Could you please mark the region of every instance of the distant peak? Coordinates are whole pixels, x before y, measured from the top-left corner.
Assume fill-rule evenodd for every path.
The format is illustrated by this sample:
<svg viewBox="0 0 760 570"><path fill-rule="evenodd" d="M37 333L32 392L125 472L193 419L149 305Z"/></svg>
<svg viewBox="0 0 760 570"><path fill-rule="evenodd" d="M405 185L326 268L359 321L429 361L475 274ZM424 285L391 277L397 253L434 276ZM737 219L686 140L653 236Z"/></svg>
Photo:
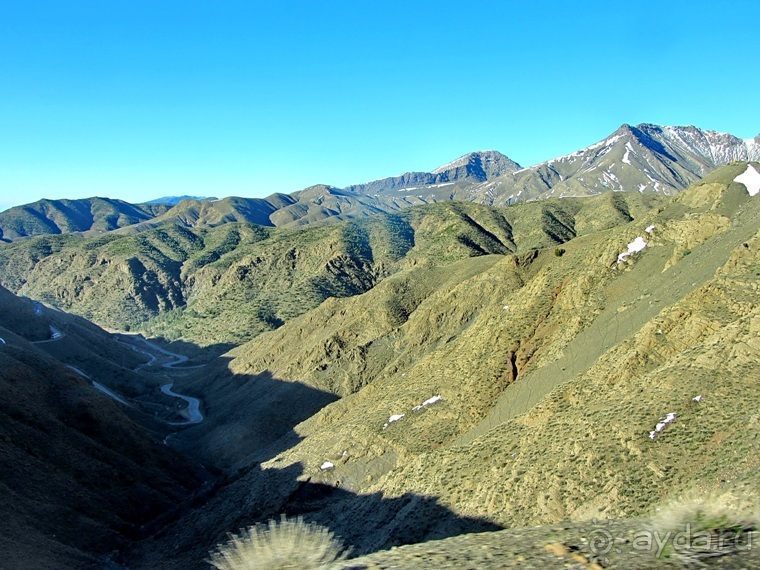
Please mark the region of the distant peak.
<svg viewBox="0 0 760 570"><path fill-rule="evenodd" d="M638 132L642 132L649 135L655 133L661 133L669 127L663 127L663 126L651 123L641 123L632 128L631 126L631 131L635 133Z"/></svg>
<svg viewBox="0 0 760 570"><path fill-rule="evenodd" d="M631 132L633 128L630 124L624 123L612 134L623 134Z"/></svg>
<svg viewBox="0 0 760 570"><path fill-rule="evenodd" d="M313 191L318 191L329 192L334 191L339 189L333 186L325 184L316 184L305 188L300 192Z"/></svg>
<svg viewBox="0 0 760 570"><path fill-rule="evenodd" d="M432 171L433 174L439 174L453 169L470 166L474 166L487 172L489 176L502 174L519 169L520 165L505 155L496 150L483 150L468 153Z"/></svg>

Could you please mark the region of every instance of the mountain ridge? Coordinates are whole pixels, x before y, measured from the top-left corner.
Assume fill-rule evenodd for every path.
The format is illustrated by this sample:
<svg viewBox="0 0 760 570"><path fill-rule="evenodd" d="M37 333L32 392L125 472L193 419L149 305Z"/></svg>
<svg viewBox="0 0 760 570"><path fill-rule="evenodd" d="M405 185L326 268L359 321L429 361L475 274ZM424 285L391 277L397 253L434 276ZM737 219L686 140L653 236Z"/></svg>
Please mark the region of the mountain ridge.
<svg viewBox="0 0 760 570"><path fill-rule="evenodd" d="M468 201L495 206L551 197L588 196L608 191L633 190L645 193L675 194L716 168L735 160L760 160L760 135L751 139L741 139L733 135L691 126L660 126L649 123L634 125L624 124L609 136L583 149L524 168L498 151L481 151L468 153L429 172L411 172L342 188L321 184L286 194L274 194L265 198L228 197L220 200L186 201L171 205L129 205L134 215L118 214L66 218L64 201L44 201L0 212L0 239L8 241L34 235L75 231L143 231L164 223L178 223L190 227L242 221L277 227L317 224L362 217L380 212L393 212L415 205L450 200ZM59 213L47 214L51 208Z"/></svg>
<svg viewBox="0 0 760 570"><path fill-rule="evenodd" d="M144 202L143 203L148 205L161 204L175 205L184 200L194 200L198 201L207 200L214 200L217 198L204 196L198 196L182 195L180 196L166 196Z"/></svg>
<svg viewBox="0 0 760 570"><path fill-rule="evenodd" d="M33 235L69 233L91 231L105 232L128 226L153 218L168 209L163 204L149 205L133 204L117 199L95 197L83 199L67 199L55 200L43 199L33 203L14 207L0 213L0 240L8 241Z"/></svg>
<svg viewBox="0 0 760 570"><path fill-rule="evenodd" d="M128 330L148 326L152 334L174 339L180 334L202 346L220 342L240 342L318 304L329 296L340 297L366 290L407 265L419 263L442 264L459 258L557 245L573 237L635 219L660 202L657 196L609 195L592 200L522 204L511 210L500 211L479 204L450 202L425 204L391 213L378 212L375 216L301 228L267 228L245 222L226 223L212 228L170 224L135 233L112 233L102 236L38 236L10 244L0 250L0 281L13 290L81 315L111 329ZM223 332L218 325L209 326L225 313ZM317 199L326 189L318 186L312 190Z"/></svg>
<svg viewBox="0 0 760 570"><path fill-rule="evenodd" d="M478 182L484 182L500 175L519 169L520 165L505 155L495 150L487 150L468 153L452 161L429 172L415 171L366 183L347 186L342 190L365 194L375 194L394 190L405 189L415 186L427 186L439 184L453 183L462 180L470 180Z"/></svg>

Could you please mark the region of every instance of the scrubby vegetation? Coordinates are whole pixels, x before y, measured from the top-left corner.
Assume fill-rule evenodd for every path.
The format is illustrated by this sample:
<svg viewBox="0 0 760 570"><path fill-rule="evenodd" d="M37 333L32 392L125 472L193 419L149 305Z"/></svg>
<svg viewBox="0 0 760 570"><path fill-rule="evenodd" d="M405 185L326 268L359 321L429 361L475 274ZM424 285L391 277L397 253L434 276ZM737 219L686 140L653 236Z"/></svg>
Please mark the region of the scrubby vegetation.
<svg viewBox="0 0 760 570"><path fill-rule="evenodd" d="M336 534L372 564L410 568L509 567L553 567L671 568L712 559L753 568L754 554L739 550L757 527L757 515L721 495L683 509L662 508L657 522L643 517L694 487L729 489L750 497L760 486L758 416L758 261L760 254L760 202L732 179L743 167L735 164L668 202L628 193L523 204L502 210L469 204L433 204L398 213L302 229L275 229L234 222L215 228L154 228L84 249L85 238L73 237L41 243L46 254L27 272L30 250L18 242L0 252L14 280L60 301L92 310L95 298L131 313L137 325L172 338L217 343L226 338L242 344L202 368L140 370L156 384L173 379L204 404L205 420L172 434L169 444L223 473L158 523L140 548L119 562L131 568L195 569L228 529L248 528L210 553L212 565L225 569L286 551L273 537L283 529L287 544L300 544L297 527L333 541ZM657 559L630 550L637 531L669 533L688 524L706 540ZM73 400L68 424L86 437L103 437L109 432L103 415ZM76 337L72 332L48 351L61 359L81 354L65 343ZM603 529L611 539L608 550L590 542ZM622 263L619 256L636 240L646 244ZM304 517L252 527L281 513ZM62 280L47 288L26 279L47 277ZM140 365L131 354L125 382ZM12 418L34 426L34 413ZM146 307L159 316L145 325ZM387 550L413 541L425 546ZM139 389L129 397L147 398Z"/></svg>
<svg viewBox="0 0 760 570"><path fill-rule="evenodd" d="M282 516L279 521L271 520L266 526L262 525L250 527L237 535L230 535L228 543L217 546L216 550L211 552L210 564L219 570L311 570L323 568L330 563L344 559L347 555L341 544L329 530L315 525L305 523L302 517L292 520Z"/></svg>
<svg viewBox="0 0 760 570"><path fill-rule="evenodd" d="M443 266L461 259L552 246L589 231L611 227L645 213L660 201L654 196L620 195L613 200L606 196L585 200L557 200L521 205L505 210L467 203L448 202L411 208L395 214L382 214L316 227L276 229L244 222L229 222L213 227L199 225L188 227L169 220L136 233L90 237L76 235L42 236L11 244L0 250L0 281L11 289L81 315L112 329L139 331L171 340L185 340L203 346L221 343L240 344L311 309L330 297L346 297L363 293L388 276L416 264Z"/></svg>
<svg viewBox="0 0 760 570"><path fill-rule="evenodd" d="M753 490L743 489L741 493L710 491L693 491L688 495L674 499L660 509L654 519L654 529L660 536L660 540L666 544L661 553L663 557L674 557L688 566L704 566L716 558L748 552L753 546L753 536L760 528L760 504Z"/></svg>

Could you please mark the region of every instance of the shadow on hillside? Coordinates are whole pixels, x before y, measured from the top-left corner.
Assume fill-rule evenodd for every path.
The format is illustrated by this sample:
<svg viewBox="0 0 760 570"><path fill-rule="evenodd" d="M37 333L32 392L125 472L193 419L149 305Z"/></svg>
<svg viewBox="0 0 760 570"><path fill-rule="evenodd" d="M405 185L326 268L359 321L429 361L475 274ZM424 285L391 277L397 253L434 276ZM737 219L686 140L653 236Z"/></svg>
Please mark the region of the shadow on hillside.
<svg viewBox="0 0 760 570"><path fill-rule="evenodd" d="M352 555L360 555L401 545L440 539L462 534L500 530L502 527L484 519L458 515L439 503L437 497L423 496L408 492L396 497L385 497L382 492L360 495L340 487L306 480L298 482L280 511L288 516L303 516L305 520L327 527L341 537L345 544L352 547ZM303 468L298 464L284 470L283 477L298 477ZM280 513L270 513L269 518L275 517Z"/></svg>
<svg viewBox="0 0 760 570"><path fill-rule="evenodd" d="M179 391L204 398L206 418L202 423L182 429L172 440L172 446L194 458L223 469L225 473L211 490L175 512L151 529L154 533L126 563L131 569L149 568L182 569L205 568L209 550L227 539L227 533L284 516L303 516L305 520L330 528L357 556L394 546L444 538L466 533L500 530L500 526L483 519L460 516L439 503L437 498L405 493L396 497L385 497L381 491L363 496L347 488L339 481L325 483L326 479L340 479L340 464L329 474L312 465L308 471L299 463L280 468L261 469L261 463L294 446L302 439L294 430L297 425L339 398L335 395L301 383L276 379L270 371L248 375L230 373L226 357L209 366L192 381L178 387Z"/></svg>
<svg viewBox="0 0 760 570"><path fill-rule="evenodd" d="M255 465L243 476L220 489L215 496L163 529L142 544L141 551L134 559L124 561L133 570L161 567L167 570L205 569L209 551L228 540L228 533L238 533L240 529L279 518L283 514L289 517L301 516L307 522L326 527L335 534L354 557L402 545L441 539L468 533L496 531L502 527L484 519L458 515L438 502L438 498L406 493L397 497L384 497L381 492L361 495L336 486L299 479L303 473L303 467L298 463L282 469L261 469Z"/></svg>
<svg viewBox="0 0 760 570"><path fill-rule="evenodd" d="M147 337L143 334L145 338L168 351L186 356L190 359L186 364L177 366L174 368L181 371L183 367L188 367L195 365L208 363L237 346L231 343L217 343L202 347L194 343L181 340L169 340L162 336L152 337Z"/></svg>
<svg viewBox="0 0 760 570"><path fill-rule="evenodd" d="M202 399L205 416L204 422L182 429L172 440L174 447L204 463L226 469L237 466L263 462L296 445L301 440L293 428L339 398L334 394L307 385L301 382L279 380L269 371L253 374L235 374L228 369L230 357L223 357L196 372L187 383L177 382L177 390Z"/></svg>
<svg viewBox="0 0 760 570"><path fill-rule="evenodd" d="M181 455L163 447L127 415L123 406L95 390L87 379L21 336L3 333L6 341L0 350L0 516L1 567L7 570L37 568L104 568L100 557L114 550L127 548L142 536L141 527L202 488L208 474Z"/></svg>

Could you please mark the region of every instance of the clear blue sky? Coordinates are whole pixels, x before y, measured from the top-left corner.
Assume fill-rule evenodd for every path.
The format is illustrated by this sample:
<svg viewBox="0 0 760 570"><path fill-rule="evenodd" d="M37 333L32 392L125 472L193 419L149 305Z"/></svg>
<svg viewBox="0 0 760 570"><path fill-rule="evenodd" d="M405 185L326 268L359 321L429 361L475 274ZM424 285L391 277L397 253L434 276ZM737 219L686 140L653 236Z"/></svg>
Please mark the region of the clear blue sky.
<svg viewBox="0 0 760 570"><path fill-rule="evenodd" d="M42 198L108 196L136 202L176 194L263 196L276 191L291 192L318 182L342 186L415 170L429 170L472 150L497 149L526 166L594 144L624 123L691 124L748 138L760 133L759 1L732 0L724 7L714 0L613 2L509 1L285 1L37 0L28 2L0 0L0 209Z"/></svg>

